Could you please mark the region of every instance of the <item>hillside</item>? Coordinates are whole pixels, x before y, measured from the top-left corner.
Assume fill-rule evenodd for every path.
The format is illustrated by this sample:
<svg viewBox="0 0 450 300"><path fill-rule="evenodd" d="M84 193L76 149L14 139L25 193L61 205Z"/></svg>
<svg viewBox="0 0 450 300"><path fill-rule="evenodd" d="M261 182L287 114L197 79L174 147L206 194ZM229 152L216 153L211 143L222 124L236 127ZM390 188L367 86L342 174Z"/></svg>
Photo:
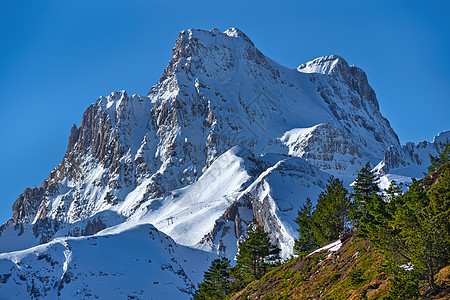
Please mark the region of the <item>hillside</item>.
<svg viewBox="0 0 450 300"><path fill-rule="evenodd" d="M403 296L395 296L391 294L394 275L382 247L378 247L379 243L370 242L371 237L362 238L355 235L342 241L342 245L339 247L341 241L334 247L324 247L331 249L317 250L307 256L294 259L273 270L260 279L251 283L243 290L234 295L229 299L408 299ZM443 260L433 273L435 289L431 291L429 283L419 274L418 299L450 299L450 262L447 254L438 251L429 253L430 257L442 257ZM450 164L447 163L418 182L421 189L431 199L440 199L440 210L444 215L440 215L448 225L447 213L450 187ZM405 268L406 272L413 272L414 266L410 268L404 265L399 268ZM406 285L409 281L405 281L400 284ZM423 253L427 253L425 249L420 249ZM416 193L414 190L405 194ZM433 239L432 235L426 238Z"/></svg>
<svg viewBox="0 0 450 300"><path fill-rule="evenodd" d="M383 257L377 250L366 241L360 241L353 237L344 242L337 251L330 251L325 250L314 253L304 258L294 260L265 275L261 280L252 283L244 290L231 297L231 299L361 299L362 294L366 293L368 298L376 298L387 294L389 287L389 283L387 279L387 274L382 271Z"/></svg>
<svg viewBox="0 0 450 300"><path fill-rule="evenodd" d="M253 282L243 290L230 297L230 299L332 299L388 299L390 285L389 276L383 270L384 262L383 255L372 246L369 242L353 238L344 242L339 250L331 252L326 250L315 253L305 258L297 259L287 263L267 274L260 280ZM439 292L427 299L450 299L450 265L439 270L435 277L438 286Z"/></svg>

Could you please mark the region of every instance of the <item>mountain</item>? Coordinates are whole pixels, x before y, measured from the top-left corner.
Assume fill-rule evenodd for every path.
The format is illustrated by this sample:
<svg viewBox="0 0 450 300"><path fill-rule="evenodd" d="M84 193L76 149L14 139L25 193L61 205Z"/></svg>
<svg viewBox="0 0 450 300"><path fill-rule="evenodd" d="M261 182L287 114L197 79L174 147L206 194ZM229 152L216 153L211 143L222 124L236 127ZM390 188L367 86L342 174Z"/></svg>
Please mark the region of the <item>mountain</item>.
<svg viewBox="0 0 450 300"><path fill-rule="evenodd" d="M417 144L410 142L400 146L393 145L386 149L385 154L382 161L374 168L381 177L381 182L383 187L387 187L390 181L395 180L398 182L411 182L411 177L415 178L419 178L423 177L424 173L427 173L427 169L430 164L430 155L437 156L437 148L440 143L444 143L448 140L450 140L450 131L442 131L430 142L424 141Z"/></svg>
<svg viewBox="0 0 450 300"><path fill-rule="evenodd" d="M80 254L83 248L89 249L97 236L104 251L119 251L130 257L130 250L118 246L127 243L131 232L136 235L150 224L158 236L168 235L179 249L195 248L211 256L221 254L233 259L237 250L237 242L243 235L249 222L254 218L270 232L272 240L281 246L283 258L292 255L293 239L298 236L293 221L298 208L309 197L314 200L331 174L350 184L359 169L367 162L376 165L386 156L385 149L403 149L389 123L381 114L376 96L363 70L349 65L341 56L333 55L319 58L293 69L284 67L262 54L245 34L235 27L222 33L216 29L209 31L192 29L180 32L172 52L172 56L158 83L151 88L148 96L128 95L125 91L115 92L106 97L101 97L84 112L80 125L72 127L66 152L62 160L40 187L27 188L13 204L13 217L0 227L0 252L4 267L0 268L0 273L9 274L6 270L24 259L31 268L28 274L37 272L52 282L61 274L65 242L81 250L73 252L78 262L74 272L99 274L103 266L87 264L91 258ZM172 288L189 292L198 281L185 272L186 276L181 274ZM157 256L168 247L162 238L153 243L146 259ZM58 267L42 266L39 254L58 257ZM182 269L184 264L175 250L173 258L168 253L164 260L174 262L173 270ZM97 280L77 279L77 285L101 286L101 278ZM113 248L105 245L112 229L117 243ZM72 288L63 284L58 293L70 295ZM143 287L123 288L124 294L136 292ZM155 292L156 286L146 285L145 294ZM207 265L202 261L196 271L201 274ZM33 290L29 275L23 275L24 280ZM158 276L165 277L167 273L163 267ZM110 272L119 272L120 268L109 268ZM55 290L38 293L51 295ZM96 249L91 251L93 256L99 255ZM0 283L13 284L3 278Z"/></svg>
<svg viewBox="0 0 450 300"><path fill-rule="evenodd" d="M112 229L96 236L84 237L57 238L48 243L22 251L0 254L0 299L18 298L23 299L69 299L76 298L85 299L89 298L110 299L122 298L127 299L160 299L165 296L171 299L187 298L196 288L192 280L199 281L203 274L201 270L207 267L210 255L201 251L178 245L170 238L148 223L126 230L121 230L119 234Z"/></svg>

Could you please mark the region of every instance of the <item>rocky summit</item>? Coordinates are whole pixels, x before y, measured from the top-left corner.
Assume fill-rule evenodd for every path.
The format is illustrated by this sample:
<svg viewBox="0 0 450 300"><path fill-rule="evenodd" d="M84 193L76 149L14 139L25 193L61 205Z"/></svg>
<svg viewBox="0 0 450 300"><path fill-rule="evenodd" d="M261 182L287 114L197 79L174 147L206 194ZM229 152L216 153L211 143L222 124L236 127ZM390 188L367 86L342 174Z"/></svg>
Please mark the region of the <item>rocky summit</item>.
<svg viewBox="0 0 450 300"><path fill-rule="evenodd" d="M314 200L332 174L350 184L358 170L368 162L380 172L385 183L393 179L406 181L427 164L428 153L435 153L436 143L400 145L397 135L380 112L378 101L364 71L336 55L321 57L293 69L282 66L260 52L246 35L235 27L222 32L216 28L209 31L192 29L180 32L172 52L172 57L159 80L146 96L115 92L106 97L101 97L86 110L79 126L73 125L66 152L61 162L39 187L27 188L14 203L12 216L0 229L0 296L42 299L69 298L110 298L114 295L146 299L163 295L178 299L189 298L213 258L223 254L233 260L237 251L237 242L245 232L250 221L254 219L271 233L271 239L281 247L283 257L290 257L297 233L294 219L298 209L309 197Z"/></svg>

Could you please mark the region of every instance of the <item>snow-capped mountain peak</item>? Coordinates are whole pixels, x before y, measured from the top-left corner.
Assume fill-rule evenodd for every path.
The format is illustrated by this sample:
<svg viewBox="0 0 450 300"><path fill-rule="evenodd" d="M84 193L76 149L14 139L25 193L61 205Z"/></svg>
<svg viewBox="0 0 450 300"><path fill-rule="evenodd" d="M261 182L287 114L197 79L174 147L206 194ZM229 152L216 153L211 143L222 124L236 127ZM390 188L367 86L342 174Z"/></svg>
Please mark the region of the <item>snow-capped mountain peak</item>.
<svg viewBox="0 0 450 300"><path fill-rule="evenodd" d="M295 69L284 67L264 55L243 32L234 27L222 33L217 28L209 31L194 29L181 31L172 50L172 56L159 81L151 89L147 96L135 95L129 96L125 91L115 92L106 97L101 97L86 110L79 125L72 128L65 156L40 187L26 189L13 205L13 218L0 227L0 253L25 249L45 243L37 252L58 252L61 259L61 246L53 246L55 238L69 242L93 243L94 237L114 234L114 239L127 238L131 232L139 233L142 224L152 224L161 236L167 235L178 245L200 249L213 256L219 254L234 258L237 250L237 241L245 234L246 226L254 218L268 231L272 232L271 238L283 248L282 256L289 257L296 234L293 222L296 211L308 197L314 199L330 175L340 176L349 184L357 172L366 162L379 163L388 147L400 147L398 137L380 112L377 99L363 71L335 55L318 58ZM192 291L193 281L187 272L180 282L182 291ZM26 259L38 267L36 260L31 256ZM12 256L4 254L1 258L11 260ZM178 272L180 264L171 267Z"/></svg>
<svg viewBox="0 0 450 300"><path fill-rule="evenodd" d="M301 65L297 69L298 71L304 73L314 73L326 75L331 75L342 72L344 73L350 69L347 63L341 56L335 55L328 55L330 56L325 56L317 58L311 61Z"/></svg>

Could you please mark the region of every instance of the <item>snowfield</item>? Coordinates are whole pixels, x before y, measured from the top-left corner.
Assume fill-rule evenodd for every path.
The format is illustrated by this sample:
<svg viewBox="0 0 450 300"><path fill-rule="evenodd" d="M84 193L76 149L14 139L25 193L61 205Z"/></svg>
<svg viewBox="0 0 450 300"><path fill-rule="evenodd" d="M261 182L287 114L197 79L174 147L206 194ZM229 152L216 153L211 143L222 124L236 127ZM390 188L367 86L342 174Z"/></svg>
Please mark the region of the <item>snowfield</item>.
<svg viewBox="0 0 450 300"><path fill-rule="evenodd" d="M203 279L203 272L216 255L178 245L168 236L160 232L151 224L142 224L116 234L101 233L90 237L55 238L52 242L21 251L0 254L0 268L1 298L10 299L14 298L65 299L127 299L134 297L141 299L188 299L190 294L195 290L196 284Z"/></svg>

